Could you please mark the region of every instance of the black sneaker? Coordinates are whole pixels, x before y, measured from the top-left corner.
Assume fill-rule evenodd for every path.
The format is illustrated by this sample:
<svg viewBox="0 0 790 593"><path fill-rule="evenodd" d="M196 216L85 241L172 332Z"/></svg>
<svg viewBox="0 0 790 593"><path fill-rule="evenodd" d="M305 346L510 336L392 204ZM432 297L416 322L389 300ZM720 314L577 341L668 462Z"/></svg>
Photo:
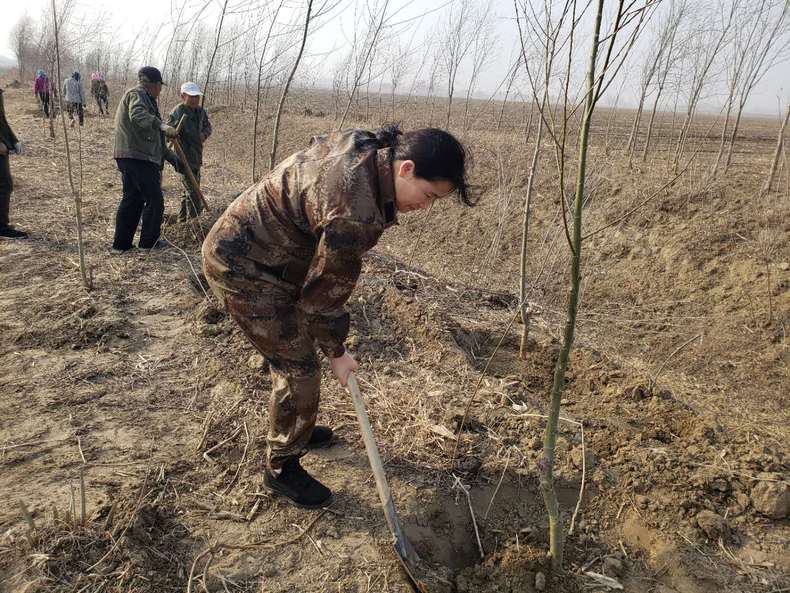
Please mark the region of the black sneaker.
<svg viewBox="0 0 790 593"><path fill-rule="evenodd" d="M155 251L168 249L173 247L173 244L165 239L160 238L151 246L145 246L138 244L139 249L144 249L150 251Z"/></svg>
<svg viewBox="0 0 790 593"><path fill-rule="evenodd" d="M28 234L22 231L12 228L14 227L8 227L0 228L0 237L11 239L23 239L28 237Z"/></svg>
<svg viewBox="0 0 790 593"><path fill-rule="evenodd" d="M263 485L264 489L272 494L283 496L292 504L301 508L314 509L326 506L332 499L332 492L302 468L298 457L294 457L287 460L278 476L274 476L267 468L264 472Z"/></svg>
<svg viewBox="0 0 790 593"><path fill-rule="evenodd" d="M125 253L133 250L137 248L133 245L131 245L131 246L125 249L113 247L109 250L112 254L117 255Z"/></svg>
<svg viewBox="0 0 790 593"><path fill-rule="evenodd" d="M313 429L311 436L306 446L307 449L321 449L330 447L333 443L333 439L334 435L333 431L330 427L321 425L316 425Z"/></svg>

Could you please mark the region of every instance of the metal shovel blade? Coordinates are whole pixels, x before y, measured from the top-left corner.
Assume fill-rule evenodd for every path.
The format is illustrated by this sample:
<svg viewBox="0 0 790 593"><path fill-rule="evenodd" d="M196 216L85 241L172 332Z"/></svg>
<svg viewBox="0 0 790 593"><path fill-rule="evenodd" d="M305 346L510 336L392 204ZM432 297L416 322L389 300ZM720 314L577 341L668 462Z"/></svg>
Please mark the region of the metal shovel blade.
<svg viewBox="0 0 790 593"><path fill-rule="evenodd" d="M351 373L348 379L348 386L360 425L367 454L375 480L377 489L388 526L394 538L394 549L398 558L414 589L420 593L428 593L427 587L423 581L418 578L420 558L403 531L398 515L395 509L390 490L362 397L355 375Z"/></svg>

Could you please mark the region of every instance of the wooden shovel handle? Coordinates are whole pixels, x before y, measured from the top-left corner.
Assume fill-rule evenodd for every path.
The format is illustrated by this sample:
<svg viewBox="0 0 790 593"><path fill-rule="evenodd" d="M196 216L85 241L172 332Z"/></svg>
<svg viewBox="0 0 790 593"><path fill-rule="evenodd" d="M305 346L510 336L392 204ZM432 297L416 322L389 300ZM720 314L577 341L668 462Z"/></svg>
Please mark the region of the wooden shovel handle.
<svg viewBox="0 0 790 593"><path fill-rule="evenodd" d="M185 154L181 146L178 138L174 136L171 140L173 147L182 164L183 169L188 182L202 203L206 211L210 211L210 208L200 188L199 184L193 174L190 167ZM185 116L182 116L182 121Z"/></svg>
<svg viewBox="0 0 790 593"><path fill-rule="evenodd" d="M403 531L392 497L378 449L355 374L350 372L347 383L361 428L363 439L387 523L395 539L395 548L404 565L415 584L420 584L418 580L412 575L414 566L419 562L419 557Z"/></svg>
<svg viewBox="0 0 790 593"><path fill-rule="evenodd" d="M179 121L175 129L176 129L177 134L179 135L186 120L187 116L186 114L183 114L179 120Z"/></svg>

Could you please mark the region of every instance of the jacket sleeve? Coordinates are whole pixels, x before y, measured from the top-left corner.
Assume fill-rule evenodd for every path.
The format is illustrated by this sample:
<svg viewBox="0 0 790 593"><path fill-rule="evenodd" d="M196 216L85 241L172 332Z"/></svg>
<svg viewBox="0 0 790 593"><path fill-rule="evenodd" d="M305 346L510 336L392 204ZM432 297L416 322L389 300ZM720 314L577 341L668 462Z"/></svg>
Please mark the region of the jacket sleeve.
<svg viewBox="0 0 790 593"><path fill-rule="evenodd" d="M381 233L379 226L336 217L323 228L319 243L307 274L298 304L308 323L308 330L326 356L334 358L341 356L345 351L344 343L349 331L350 317L343 307L354 289L361 270L362 255L375 245Z"/></svg>
<svg viewBox="0 0 790 593"><path fill-rule="evenodd" d="M168 124L174 127L177 126L180 115L180 111L177 105L170 113L168 117Z"/></svg>
<svg viewBox="0 0 790 593"><path fill-rule="evenodd" d="M138 92L132 92L129 97L128 110L130 121L135 125L141 128L156 131L158 134L161 121L147 109L140 99Z"/></svg>

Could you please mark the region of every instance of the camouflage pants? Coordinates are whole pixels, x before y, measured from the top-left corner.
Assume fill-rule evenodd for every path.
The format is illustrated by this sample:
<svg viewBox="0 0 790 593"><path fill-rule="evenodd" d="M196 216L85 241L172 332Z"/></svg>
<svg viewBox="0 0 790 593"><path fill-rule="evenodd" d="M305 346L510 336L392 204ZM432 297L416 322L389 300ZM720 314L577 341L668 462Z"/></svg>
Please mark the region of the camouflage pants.
<svg viewBox="0 0 790 593"><path fill-rule="evenodd" d="M301 454L305 448L315 425L319 401L320 370L313 339L308 333L306 323L297 309L295 296L275 287L268 287L252 295L241 295L226 292L209 280L213 291L224 300L228 312L250 341L269 363L272 383L272 391L269 403L269 426L266 462L269 469L279 469L287 459Z"/></svg>

